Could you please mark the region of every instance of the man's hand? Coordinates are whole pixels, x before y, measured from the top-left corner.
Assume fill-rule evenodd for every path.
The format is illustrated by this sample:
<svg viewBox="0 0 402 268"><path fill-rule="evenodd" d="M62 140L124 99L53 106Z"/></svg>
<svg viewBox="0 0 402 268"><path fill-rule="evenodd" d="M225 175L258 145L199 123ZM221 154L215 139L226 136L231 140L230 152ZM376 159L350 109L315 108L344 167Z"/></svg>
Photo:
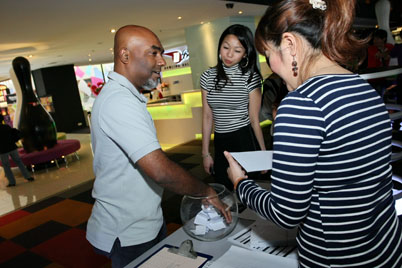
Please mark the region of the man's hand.
<svg viewBox="0 0 402 268"><path fill-rule="evenodd" d="M212 205L220 211L221 213L225 218L227 222L227 223L231 223L232 219L232 216L230 211L230 207L228 206L220 200L217 194L213 188L211 186L208 190L208 194L206 199L205 200L206 203Z"/></svg>

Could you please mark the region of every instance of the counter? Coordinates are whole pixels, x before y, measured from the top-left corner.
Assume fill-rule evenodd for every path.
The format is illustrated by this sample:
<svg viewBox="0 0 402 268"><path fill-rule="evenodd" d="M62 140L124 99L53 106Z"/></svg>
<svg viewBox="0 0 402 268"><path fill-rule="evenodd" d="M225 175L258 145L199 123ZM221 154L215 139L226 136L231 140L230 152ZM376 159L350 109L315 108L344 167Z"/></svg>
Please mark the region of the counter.
<svg viewBox="0 0 402 268"><path fill-rule="evenodd" d="M171 145L175 145L184 143L195 139L197 134L202 134L202 98L200 89L181 92L180 97L168 97L158 100L149 102L147 108L153 119L157 133L160 144Z"/></svg>
<svg viewBox="0 0 402 268"><path fill-rule="evenodd" d="M185 143L193 140L201 136L202 132L202 97L201 90L189 90L181 93L180 97L169 97L162 99L148 102L147 108L153 119L156 129L159 142L167 147ZM262 128L269 128L272 122L269 119L260 123Z"/></svg>
<svg viewBox="0 0 402 268"><path fill-rule="evenodd" d="M224 238L216 241L207 242L205 241L200 241L193 238L186 234L182 227L147 251L129 264L124 268L132 268L137 267L140 265L151 256L160 248L165 245L179 247L183 241L190 239L193 243L193 249L197 252L212 256L211 262L215 262L231 248L231 246L240 246L230 241L230 237L236 236L245 231L249 230L250 226L259 216L249 209L246 209L240 216L239 220L236 227L231 234ZM267 254L278 257L276 259L281 263L281 267L290 267L295 268L299 266L297 261L298 257L295 242L296 231L291 231L287 232L283 231L280 235L276 234L275 236L282 236L283 241L295 241L290 243L289 246L282 247L278 246L271 246L276 249L271 251L266 251L262 254ZM285 256L280 254L281 249L278 248L291 248L291 251ZM273 227L266 230L267 233L275 233L279 227ZM260 267L279 267L277 266L270 266L264 262L257 266ZM246 258L255 251L249 249L250 253L243 256ZM207 263L204 267L208 267Z"/></svg>

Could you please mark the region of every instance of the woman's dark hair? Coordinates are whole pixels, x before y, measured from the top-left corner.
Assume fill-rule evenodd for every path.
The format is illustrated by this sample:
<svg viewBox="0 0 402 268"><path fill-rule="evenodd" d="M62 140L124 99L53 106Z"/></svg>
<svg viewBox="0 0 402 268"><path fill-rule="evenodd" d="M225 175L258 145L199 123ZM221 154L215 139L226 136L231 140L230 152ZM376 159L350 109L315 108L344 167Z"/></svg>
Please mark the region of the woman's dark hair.
<svg viewBox="0 0 402 268"><path fill-rule="evenodd" d="M217 62L218 62L216 66L217 70L217 75L215 81L215 88L220 89L224 87L228 82L228 78L225 72L223 67L223 63L219 56L220 54L220 49L222 45L223 41L227 35L232 35L236 36L242 45L245 49L246 57L240 61L239 66L241 70L243 75L249 72L251 73L247 81L249 84L252 79L255 71L261 79L261 75L257 65L257 53L253 42L254 42L253 34L249 28L243 25L235 24L230 26L224 31L220 37L218 45Z"/></svg>
<svg viewBox="0 0 402 268"><path fill-rule="evenodd" d="M368 39L360 40L355 36L351 28L354 20L355 6L356 0L326 0L326 10L314 9L308 0L282 0L267 8L266 12L260 21L256 31L256 35L255 40L258 51L263 54L266 46L266 42L272 42L275 46L279 46L281 42L283 33L288 32L292 32L297 33L305 38L314 49L320 49L325 56L343 66L349 66L359 60L363 60Z"/></svg>

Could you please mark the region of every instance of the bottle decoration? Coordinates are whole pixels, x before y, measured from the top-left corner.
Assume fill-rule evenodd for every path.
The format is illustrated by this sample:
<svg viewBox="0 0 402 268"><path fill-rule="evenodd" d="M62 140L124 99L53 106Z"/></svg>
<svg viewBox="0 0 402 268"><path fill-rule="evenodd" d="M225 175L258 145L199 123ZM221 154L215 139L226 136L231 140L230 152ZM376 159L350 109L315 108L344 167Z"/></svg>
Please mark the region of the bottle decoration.
<svg viewBox="0 0 402 268"><path fill-rule="evenodd" d="M57 144L57 132L55 122L51 116L42 105L39 100L33 89L31 75L30 63L25 57L17 57L12 62L12 67L10 71L14 85L19 89L17 92L17 103L19 118L17 128L21 131L22 137L22 143L24 150L28 153L35 151L45 150L52 147Z"/></svg>

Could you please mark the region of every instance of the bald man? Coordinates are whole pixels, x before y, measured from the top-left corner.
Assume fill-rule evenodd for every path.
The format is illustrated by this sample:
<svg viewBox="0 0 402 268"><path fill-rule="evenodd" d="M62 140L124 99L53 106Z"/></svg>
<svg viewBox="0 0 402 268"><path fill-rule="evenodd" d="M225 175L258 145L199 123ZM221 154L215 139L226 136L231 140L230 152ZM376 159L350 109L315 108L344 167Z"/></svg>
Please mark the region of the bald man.
<svg viewBox="0 0 402 268"><path fill-rule="evenodd" d="M152 119L146 108L147 100L139 90L156 88L161 70L166 63L163 57L164 50L157 36L145 27L129 25L121 28L116 33L114 43L114 71L108 74L109 79L96 99L92 111L91 126L91 136L94 153L93 167L96 177L92 193L95 201L87 227L87 238L98 253L105 255L111 259L113 267L123 267L164 238L166 233L161 206L161 199L164 188L179 194L206 196L212 196L216 194L212 188L196 178L167 158L161 149ZM222 212L228 221L232 220L218 199L207 199Z"/></svg>

